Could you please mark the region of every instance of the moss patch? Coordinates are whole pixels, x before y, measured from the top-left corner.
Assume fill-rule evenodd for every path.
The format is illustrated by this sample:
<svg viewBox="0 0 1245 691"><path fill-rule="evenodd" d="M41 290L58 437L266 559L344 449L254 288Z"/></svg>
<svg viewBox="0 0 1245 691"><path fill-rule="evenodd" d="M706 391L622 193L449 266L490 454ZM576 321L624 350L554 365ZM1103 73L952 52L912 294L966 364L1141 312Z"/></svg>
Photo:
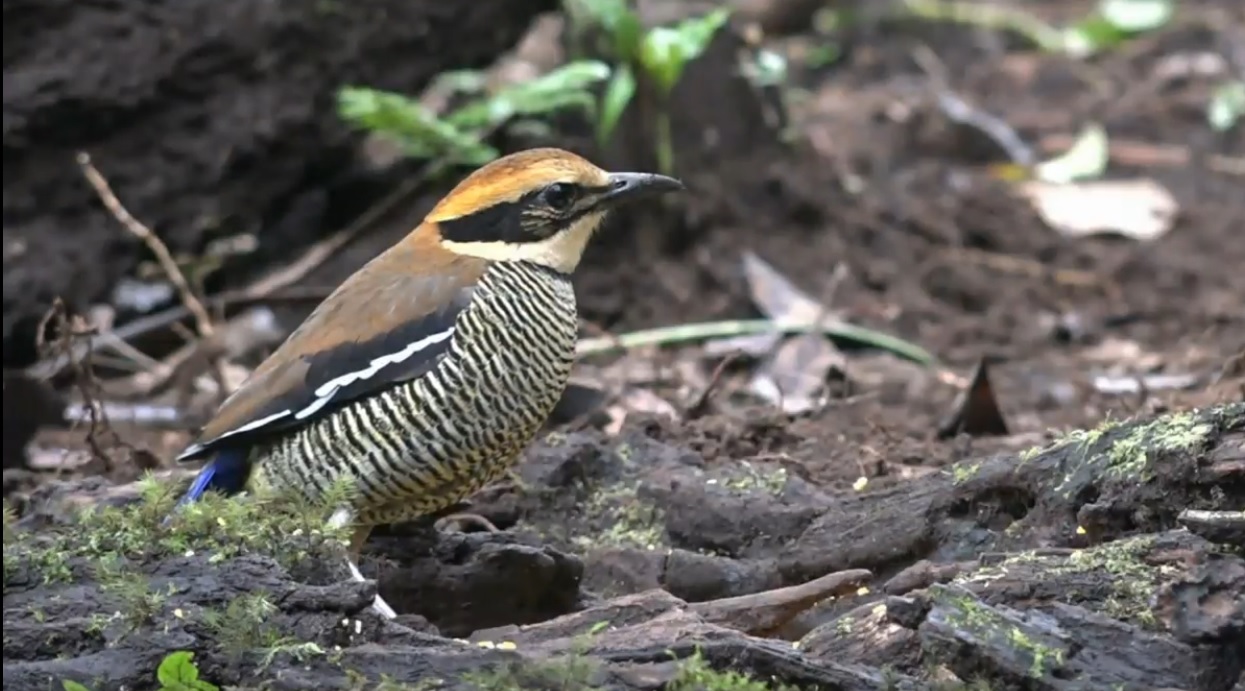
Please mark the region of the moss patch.
<svg viewBox="0 0 1245 691"><path fill-rule="evenodd" d="M1064 664L1064 652L1060 649L1046 645L1034 639L1012 621L967 595L952 595L941 599L952 610L948 618L955 626L984 639L1004 638L1013 649L1024 652L1031 661L1028 674L1035 679L1045 677Z"/></svg>
<svg viewBox="0 0 1245 691"><path fill-rule="evenodd" d="M638 496L638 487L624 482L599 489L590 496L583 506L586 525L600 527L598 531L572 536L571 543L580 550L585 551L602 547L628 547L653 550L669 547L665 530L663 512Z"/></svg>
<svg viewBox="0 0 1245 691"><path fill-rule="evenodd" d="M728 670L716 670L710 667L701 655L697 654L682 661L676 675L666 686L667 691L795 691L795 687L770 681L763 681L747 675Z"/></svg>
<svg viewBox="0 0 1245 691"><path fill-rule="evenodd" d="M1195 411L1187 411L1157 418L1146 423L1127 425L1117 421L1106 421L1093 430L1083 430L1071 432L1055 443L1052 448L1069 448L1071 462L1067 473L1054 490L1062 496L1070 496L1083 481L1109 479L1128 482L1148 482L1154 479L1154 460L1166 454L1191 452L1205 445L1214 431L1214 425L1201 419Z"/></svg>
<svg viewBox="0 0 1245 691"><path fill-rule="evenodd" d="M7 518L4 550L6 590L15 570L23 565L28 569L27 578L38 578L45 582L69 582L82 575L124 580L129 564L159 560L163 558L208 553L213 563L246 553L263 553L288 567L339 550L348 541L349 529L331 530L326 523L334 508L344 500L334 492L317 506L288 497L264 496L229 498L213 493L178 510L166 526L163 521L171 514L181 488L149 478L142 480L139 500L124 507L103 506L83 509L67 527L33 533L8 529ZM91 574L75 574L81 568L91 569ZM132 583L122 589L129 593L136 590Z"/></svg>
<svg viewBox="0 0 1245 691"><path fill-rule="evenodd" d="M738 467L729 471L729 476L721 483L724 487L737 492L761 492L775 496L780 494L785 489L788 477L786 469L779 466L775 467L758 466L746 460L738 462Z"/></svg>
<svg viewBox="0 0 1245 691"><path fill-rule="evenodd" d="M1150 600L1164 580L1173 575L1173 566L1152 566L1143 560L1153 544L1153 536L1140 536L1107 543L1096 547L1077 551L1068 556L1038 554L1031 552L1020 553L994 566L983 568L955 579L962 583L994 580L1015 568L1038 569L1055 579L1082 580L1086 577L1094 577L1086 586L1106 591L1100 610L1103 614L1153 629L1159 626L1150 606ZM1061 599L1070 604L1082 604L1083 588L1078 588L1075 582L1059 589L1065 594Z"/></svg>

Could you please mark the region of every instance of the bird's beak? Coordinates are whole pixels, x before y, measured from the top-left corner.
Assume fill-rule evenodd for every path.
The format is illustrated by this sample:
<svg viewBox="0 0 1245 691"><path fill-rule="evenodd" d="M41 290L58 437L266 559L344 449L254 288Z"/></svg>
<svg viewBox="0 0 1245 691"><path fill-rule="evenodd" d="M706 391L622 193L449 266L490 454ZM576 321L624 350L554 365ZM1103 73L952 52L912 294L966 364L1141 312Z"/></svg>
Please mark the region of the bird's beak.
<svg viewBox="0 0 1245 691"><path fill-rule="evenodd" d="M647 173L611 173L609 177L609 189L600 197L600 202L612 206L636 199L648 197L666 193L680 191L684 189L683 183L677 179L663 175Z"/></svg>

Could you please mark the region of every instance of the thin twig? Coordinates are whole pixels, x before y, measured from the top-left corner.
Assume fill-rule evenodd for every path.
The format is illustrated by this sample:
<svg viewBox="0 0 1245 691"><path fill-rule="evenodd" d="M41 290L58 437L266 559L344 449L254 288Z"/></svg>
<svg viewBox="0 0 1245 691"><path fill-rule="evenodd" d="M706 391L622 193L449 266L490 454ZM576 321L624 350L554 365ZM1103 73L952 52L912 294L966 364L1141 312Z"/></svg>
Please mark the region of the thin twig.
<svg viewBox="0 0 1245 691"><path fill-rule="evenodd" d="M295 262L271 272L241 290L227 291L207 300L213 307L218 309L231 304L261 301L279 291L283 293L330 257L355 239L380 218L389 212L437 173L438 169L430 167L423 173L408 180L368 209L347 226L307 248ZM198 318L190 302L183 299L183 304L126 323L114 331L116 338L132 339L171 325L188 316ZM89 173L88 177L108 208L128 227L127 218L136 224L140 238L144 229L150 235L151 231L133 219L120 204L101 175L93 167L83 169L94 171L94 180ZM31 366L29 373L33 376L44 377L53 376L68 366L71 355L79 357L82 345L72 353L63 354L54 361L41 361ZM322 299L328 293L315 289L285 296L291 299L299 298L306 294L315 299ZM103 341L103 337L96 337L90 345L95 348L112 345ZM109 198L116 204L115 208L108 202ZM88 156L86 166L91 166ZM102 187L95 185L98 179ZM204 302L198 301L201 309Z"/></svg>
<svg viewBox="0 0 1245 691"><path fill-rule="evenodd" d="M211 318L201 302L194 292L166 246L152 230L137 219L127 210L117 197L104 177L93 164L89 155L85 152L78 152L77 161L84 175L96 192L105 206L127 230L138 238L152 251L165 274L178 292L182 302L194 317L199 335L205 338L211 336L213 329Z"/></svg>
<svg viewBox="0 0 1245 691"><path fill-rule="evenodd" d="M56 355L53 359L44 359L28 367L25 373L33 378L46 379L56 375L70 365L72 359L82 357L88 346L98 351L115 347L117 341L130 341L170 326L191 315L184 305L179 304L166 309L128 321L109 332L82 339L71 352ZM269 300L320 301L327 297L330 291L325 288L312 286L308 287L288 287L266 296L248 296L245 289L226 291L206 299L205 304L209 309L220 310L226 307L248 305Z"/></svg>

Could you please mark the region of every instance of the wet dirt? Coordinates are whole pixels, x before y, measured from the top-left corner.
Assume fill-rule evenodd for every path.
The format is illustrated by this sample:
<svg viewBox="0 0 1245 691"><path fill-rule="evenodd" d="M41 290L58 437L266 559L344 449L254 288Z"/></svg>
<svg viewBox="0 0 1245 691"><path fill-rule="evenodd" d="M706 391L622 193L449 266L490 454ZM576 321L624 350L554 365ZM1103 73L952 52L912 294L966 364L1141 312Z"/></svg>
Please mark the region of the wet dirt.
<svg viewBox="0 0 1245 691"><path fill-rule="evenodd" d="M783 92L790 137L775 130L772 92L759 93L733 70L743 34L725 34L676 92L674 112L686 198L668 208L616 218L602 233L576 279L584 319L604 332L756 315L740 257L750 249L846 319L912 340L934 353L949 372L965 377L985 357L1010 435L939 440L937 430L959 391L937 373L876 353L846 350L845 380L836 396L811 412L787 415L741 395L746 362L711 384L719 360L696 345L586 359L577 377L608 389L604 409L551 427L509 479L477 494L470 508L504 532L429 533L426 526L395 526L375 532L362 565L410 629L377 621L367 611L368 585L298 584L274 567L245 561L144 566L149 575L191 581L166 611L219 605L214 583L251 579L274 592L303 592L282 603L272 627L321 646L343 645L345 657L230 657L192 623L176 625L157 646L85 644L64 664L43 647L48 624L22 613L23 638L6 643L6 668L31 681L57 674L86 680L84 661L111 659L109 680L141 687L164 649L194 649L222 683L241 683L266 664L283 669L283 688L348 688L354 672L413 683L486 669L512 669L501 688L543 688L552 672L568 688L655 688L676 678L694 648L713 664L812 688L931 688L944 674L962 685L980 677L1006 688L1103 689L1132 684L1227 691L1241 674L1241 545L1213 544L1179 529L1182 509L1241 510L1244 411L1245 384L1229 364L1245 347L1245 245L1234 240L1245 223L1240 174L1216 168L1217 157L1245 157L1240 134L1211 132L1203 109L1215 81L1201 76L1170 76L1173 57L1210 49L1230 53L1234 28L1206 20L1234 4L1188 4L1178 26L1085 63L1009 50L995 33L889 23L833 38L806 32L769 43L791 56L794 85ZM1156 177L1179 199L1181 214L1171 231L1156 241L1062 237L986 165L1003 157L979 132L952 125L939 110L921 47L936 55L950 92L1008 123L1043 155L1054 155L1089 121L1102 122L1112 137L1110 177ZM768 592L844 569L870 569L870 588L794 612L757 639L729 621L711 623L686 605ZM96 479L9 485L5 490L32 526L60 522L70 507L97 500L124 506L136 493ZM309 276L306 283L331 286L404 232L436 198L433 190ZM599 152L573 122L551 140L515 137L505 148L552 142L590 153L609 167L649 167L633 113L630 143ZM1195 373L1200 380L1187 390L1108 394L1094 389L1095 374ZM11 601L6 554L6 621L53 592L23 581ZM1176 436L1146 426L1153 414L1216 405L1216 412L1178 423ZM181 432L127 432L129 442L168 452ZM842 59L817 67L800 58L828 40L842 41ZM519 643L521 661L490 646L466 648L435 635ZM674 416L627 403L635 389L655 395ZM565 663L567 653L595 660L590 671ZM602 638L583 638L600 621L611 621ZM121 483L138 477L132 464L114 475ZM1080 551L1120 543L1125 553Z"/></svg>

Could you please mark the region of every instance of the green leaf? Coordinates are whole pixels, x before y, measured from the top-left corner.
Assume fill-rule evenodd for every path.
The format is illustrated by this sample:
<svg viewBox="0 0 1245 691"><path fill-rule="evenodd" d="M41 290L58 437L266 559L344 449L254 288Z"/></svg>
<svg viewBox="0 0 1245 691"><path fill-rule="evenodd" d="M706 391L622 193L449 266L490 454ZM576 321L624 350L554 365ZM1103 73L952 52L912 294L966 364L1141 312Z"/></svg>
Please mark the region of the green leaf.
<svg viewBox="0 0 1245 691"><path fill-rule="evenodd" d="M62 685L63 691L90 691L90 689L81 683L71 680L62 680Z"/></svg>
<svg viewBox="0 0 1245 691"><path fill-rule="evenodd" d="M723 7L702 17L686 19L674 27L659 27L651 30L645 35L640 48L640 62L657 83L663 94L668 94L677 82L687 64L704 53L713 37L729 18L729 11Z"/></svg>
<svg viewBox="0 0 1245 691"><path fill-rule="evenodd" d="M1106 169L1109 159L1109 142L1105 131L1099 124L1091 124L1085 128L1072 145L1064 154L1038 164L1034 171L1038 179L1053 183L1066 183L1100 176Z"/></svg>
<svg viewBox="0 0 1245 691"><path fill-rule="evenodd" d="M639 18L629 7L627 0L577 0L567 4L570 15L583 17L600 27L609 37L614 51L614 57L621 61L632 61L638 54L643 28Z"/></svg>
<svg viewBox="0 0 1245 691"><path fill-rule="evenodd" d="M544 116L565 109L576 108L592 114L595 108L595 102L589 87L608 78L612 69L601 61L577 61L563 66L530 81L510 85L491 96L468 103L446 116L445 120L459 129L491 129L514 117Z"/></svg>
<svg viewBox="0 0 1245 691"><path fill-rule="evenodd" d="M172 691L219 691L217 686L199 679L199 671L193 661L194 653L187 651L176 651L166 656L161 662L157 671L157 679L163 688Z"/></svg>
<svg viewBox="0 0 1245 691"><path fill-rule="evenodd" d="M1102 0L1099 5L1099 14L1119 30L1130 33L1137 33L1149 31L1162 27L1170 20L1174 13L1173 0Z"/></svg>
<svg viewBox="0 0 1245 691"><path fill-rule="evenodd" d="M680 37L674 29L666 27L659 27L652 30L644 37L640 52L640 61L646 72L652 77L663 94L671 90L681 71L685 60L680 43Z"/></svg>
<svg viewBox="0 0 1245 691"><path fill-rule="evenodd" d="M1128 34L1103 17L1096 16L1087 19L1073 26L1067 27L1061 33L1060 48L1071 57L1084 58L1121 44L1128 38Z"/></svg>
<svg viewBox="0 0 1245 691"><path fill-rule="evenodd" d="M441 119L417 101L401 95L367 88L345 87L338 92L338 109L342 118L356 125L390 137L402 147L406 154L418 158L443 160L447 162L481 166L499 155L496 150L481 141L482 136L476 127L463 127L448 119Z"/></svg>
<svg viewBox="0 0 1245 691"><path fill-rule="evenodd" d="M633 70L627 65L623 65L616 71L607 88L602 100L601 108L597 122L597 129L596 133L598 145L603 146L609 139L635 93L637 86Z"/></svg>
<svg viewBox="0 0 1245 691"><path fill-rule="evenodd" d="M1221 85L1215 92L1208 106L1207 115L1210 126L1216 131L1225 132L1233 128L1245 113L1245 81L1233 81Z"/></svg>
<svg viewBox="0 0 1245 691"><path fill-rule="evenodd" d="M615 26L610 29L616 59L623 61L634 61L639 53L644 31L639 18L636 14L628 11L625 15L621 16Z"/></svg>

